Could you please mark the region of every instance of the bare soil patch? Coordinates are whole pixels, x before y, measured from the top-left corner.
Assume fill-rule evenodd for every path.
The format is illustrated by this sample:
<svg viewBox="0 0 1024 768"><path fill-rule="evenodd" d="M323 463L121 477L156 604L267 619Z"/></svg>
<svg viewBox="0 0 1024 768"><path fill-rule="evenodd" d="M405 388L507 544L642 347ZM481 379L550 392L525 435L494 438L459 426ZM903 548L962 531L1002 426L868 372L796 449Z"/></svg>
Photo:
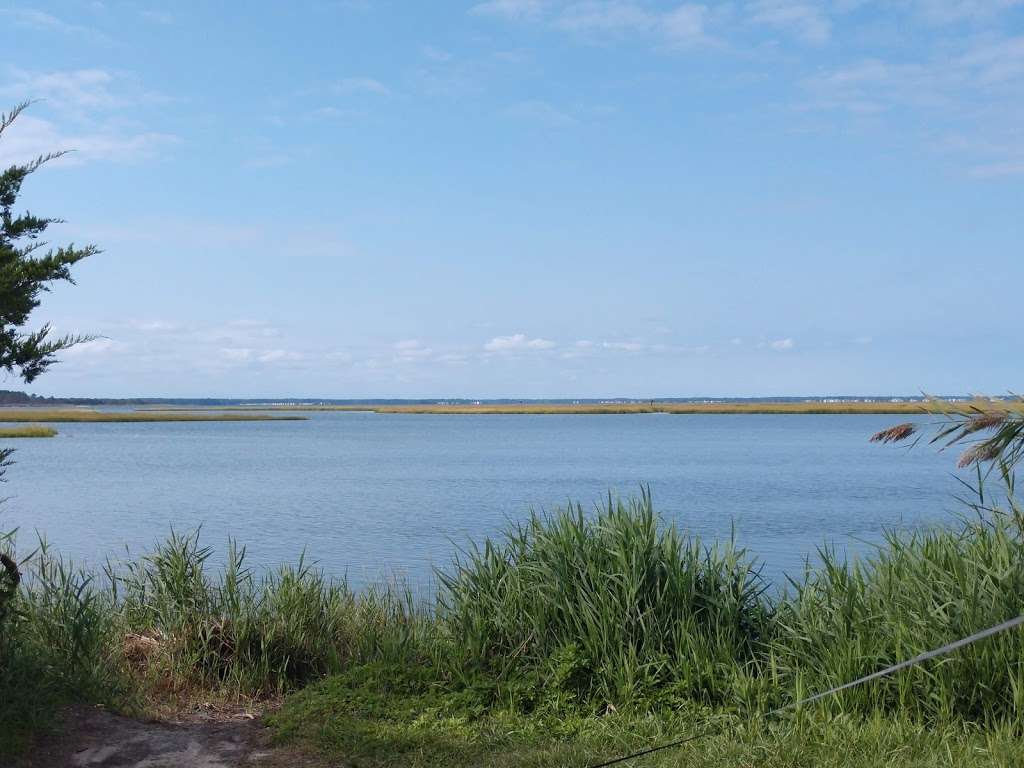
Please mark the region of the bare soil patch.
<svg viewBox="0 0 1024 768"><path fill-rule="evenodd" d="M260 721L249 716L230 716L203 714L188 715L171 721L145 721L118 715L102 709L89 707L72 707L65 712L60 727L52 734L44 735L21 763L22 768L283 768L326 768L326 764L310 756L288 749L271 747L266 729Z"/></svg>

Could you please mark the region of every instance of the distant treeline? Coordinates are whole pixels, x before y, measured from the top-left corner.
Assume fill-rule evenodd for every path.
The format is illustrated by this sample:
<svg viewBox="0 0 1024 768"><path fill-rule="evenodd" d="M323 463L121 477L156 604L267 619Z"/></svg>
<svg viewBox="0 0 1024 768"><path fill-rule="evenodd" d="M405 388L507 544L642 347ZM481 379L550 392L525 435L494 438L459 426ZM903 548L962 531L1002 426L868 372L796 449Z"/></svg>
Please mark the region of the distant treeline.
<svg viewBox="0 0 1024 768"><path fill-rule="evenodd" d="M599 398L502 398L486 399L460 398L386 399L286 398L162 398L156 397L114 398L48 397L13 390L0 390L0 406L9 405L165 405L188 406L277 405L459 405L568 404L636 404L652 402L665 403L797 403L810 401L819 402L887 402L891 401L922 402L928 398L919 396L878 395L874 396L803 396L781 397L711 397ZM966 400L963 395L941 396L946 400Z"/></svg>

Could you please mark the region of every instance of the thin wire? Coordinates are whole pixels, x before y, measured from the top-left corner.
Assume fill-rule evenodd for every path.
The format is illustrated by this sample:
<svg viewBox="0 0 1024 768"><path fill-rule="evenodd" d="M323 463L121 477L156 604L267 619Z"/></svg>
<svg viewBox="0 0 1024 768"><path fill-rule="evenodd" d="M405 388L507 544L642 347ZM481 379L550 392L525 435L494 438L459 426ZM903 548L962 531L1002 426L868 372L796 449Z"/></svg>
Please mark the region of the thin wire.
<svg viewBox="0 0 1024 768"><path fill-rule="evenodd" d="M761 717L768 718L803 705L813 703L822 699L872 680L887 676L906 668L922 663L938 656L945 655L980 640L1024 624L1024 614L1016 617L940 647L923 653L852 681L783 706L760 715L755 715L751 720ZM733 726L727 725L668 743L655 746L607 761L592 765L587 768L605 768L657 752L677 747L690 742L726 731Z"/></svg>

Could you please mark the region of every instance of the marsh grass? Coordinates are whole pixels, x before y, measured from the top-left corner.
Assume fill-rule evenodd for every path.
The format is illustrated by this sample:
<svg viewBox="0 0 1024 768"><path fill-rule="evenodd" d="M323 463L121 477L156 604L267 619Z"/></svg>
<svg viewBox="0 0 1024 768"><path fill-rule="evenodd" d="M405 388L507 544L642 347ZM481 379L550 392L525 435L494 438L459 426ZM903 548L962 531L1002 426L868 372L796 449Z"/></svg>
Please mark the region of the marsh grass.
<svg viewBox="0 0 1024 768"><path fill-rule="evenodd" d="M460 557L450 575L442 574L440 621L453 643L449 669L454 678L467 674L494 678L507 697L525 692L527 706L537 697L579 703L599 709L614 708L664 694L705 704L733 704L737 695L746 696L757 684L750 668L771 631L772 608L764 598L765 586L752 559L730 542L708 546L659 521L647 490L640 498L624 502L610 498L590 516L579 505L545 516L536 514L508 531L498 542L490 541Z"/></svg>
<svg viewBox="0 0 1024 768"><path fill-rule="evenodd" d="M1011 497L999 506L975 501L958 527L889 535L869 558L846 563L828 549L783 591L767 592L756 561L731 541L704 543L660 519L647 492L632 500L608 499L590 511L575 505L531 517L458 556L440 578L436 602L417 601L400 586L357 592L300 557L294 565L259 573L248 567L244 548L231 544L218 566L197 533L172 535L146 556L87 572L42 545L21 564L25 573L0 636L0 691L19 691L0 700L0 746L16 747L61 701L78 700L135 710L213 700L286 699L276 722L282 737L311 741L326 749L365 751L387 765L381 749L414 750L408 764L435 765L454 747L453 765L503 743L542 755L563 757L631 743L637 724L755 720L770 710L1024 613L1024 515ZM988 739L1020 738L1024 701L1024 632L1014 630L884 680L871 682L806 710L798 710L750 742L750 751L730 752L724 737L714 742L723 755L781 765L808 765L807 755L829 756L815 747L846 722L851 739L892 746L918 732L929 750L981 750ZM772 751L773 743L795 744L791 756ZM352 739L323 742L335 727ZM597 736L608 723L607 745Z"/></svg>
<svg viewBox="0 0 1024 768"><path fill-rule="evenodd" d="M54 437L59 433L54 428L37 425L29 425L20 427L10 427L0 426L0 438L41 438Z"/></svg>
<svg viewBox="0 0 1024 768"><path fill-rule="evenodd" d="M990 411L995 408L1018 414L1024 411L1024 403L1018 399L993 400L982 398L971 401L948 401L933 398L915 401L833 401L811 400L804 401L684 402L641 401L635 402L557 403L534 402L518 403L352 404L287 404L215 406L194 407L194 411L249 412L275 413L280 412L367 412L401 414L497 415L598 415L667 413L672 414L775 414L810 415L844 414L939 415L956 413L968 409ZM152 408L156 412L176 412L174 407Z"/></svg>
<svg viewBox="0 0 1024 768"><path fill-rule="evenodd" d="M1024 613L1024 512L1011 496L1002 507L975 502L959 530L927 530L901 535L889 532L874 554L859 562L843 563L832 550L821 550L822 564L792 582L792 594L780 602L776 613L777 634L769 657L786 685L795 692L823 690ZM1024 634L1019 628L970 646L950 656L845 692L823 703L834 712L897 712L932 722L947 722L959 719L982 723L1011 723L1019 727L1024 718Z"/></svg>
<svg viewBox="0 0 1024 768"><path fill-rule="evenodd" d="M174 534L151 554L120 569L108 566L107 575L123 629L156 639L161 650L157 673L188 686L221 690L234 695L258 696L276 695L317 678L340 671L353 663L383 658L400 663L414 658L426 612L414 604L408 593L385 588L356 595L343 580L331 580L301 556L295 566L286 566L257 577L246 565L244 548L229 544L226 566L215 571L207 565L212 549L199 546L197 533L183 536Z"/></svg>
<svg viewBox="0 0 1024 768"><path fill-rule="evenodd" d="M24 749L30 735L52 726L59 705L72 701L102 704L131 712L149 712L193 706L196 701L240 702L268 699L359 663L377 660L398 664L412 663L423 645L419 634L428 623L423 610L401 591L383 589L356 595L343 580L331 580L304 559L259 577L246 566L244 550L230 545L226 568L210 566L211 550L198 544L198 534L173 534L146 556L120 565L109 563L98 572L82 569L60 557L44 543L21 562L23 578L0 631L0 751ZM0 540L8 549L13 541L7 535Z"/></svg>

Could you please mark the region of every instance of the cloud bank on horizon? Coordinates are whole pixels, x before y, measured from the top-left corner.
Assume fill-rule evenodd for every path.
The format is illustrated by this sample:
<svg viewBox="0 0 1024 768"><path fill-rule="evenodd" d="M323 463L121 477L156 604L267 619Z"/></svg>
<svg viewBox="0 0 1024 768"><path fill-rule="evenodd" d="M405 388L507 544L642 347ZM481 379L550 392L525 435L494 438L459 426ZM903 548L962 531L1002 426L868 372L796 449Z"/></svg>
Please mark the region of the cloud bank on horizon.
<svg viewBox="0 0 1024 768"><path fill-rule="evenodd" d="M1018 288L1024 277L1019 224L1024 182L1024 0L739 0L725 4L644 0L492 0L399 5L369 0L247 5L245 11L200 3L175 6L110 1L37 3L0 8L8 42L0 59L0 102L38 100L0 141L0 165L67 148L73 152L30 178L23 199L32 212L65 218L52 240L98 243L105 251L80 267L77 287L58 286L38 314L62 330L96 333L37 384L40 394L135 396L495 397L765 395L828 393L1004 392L1019 386Z"/></svg>

